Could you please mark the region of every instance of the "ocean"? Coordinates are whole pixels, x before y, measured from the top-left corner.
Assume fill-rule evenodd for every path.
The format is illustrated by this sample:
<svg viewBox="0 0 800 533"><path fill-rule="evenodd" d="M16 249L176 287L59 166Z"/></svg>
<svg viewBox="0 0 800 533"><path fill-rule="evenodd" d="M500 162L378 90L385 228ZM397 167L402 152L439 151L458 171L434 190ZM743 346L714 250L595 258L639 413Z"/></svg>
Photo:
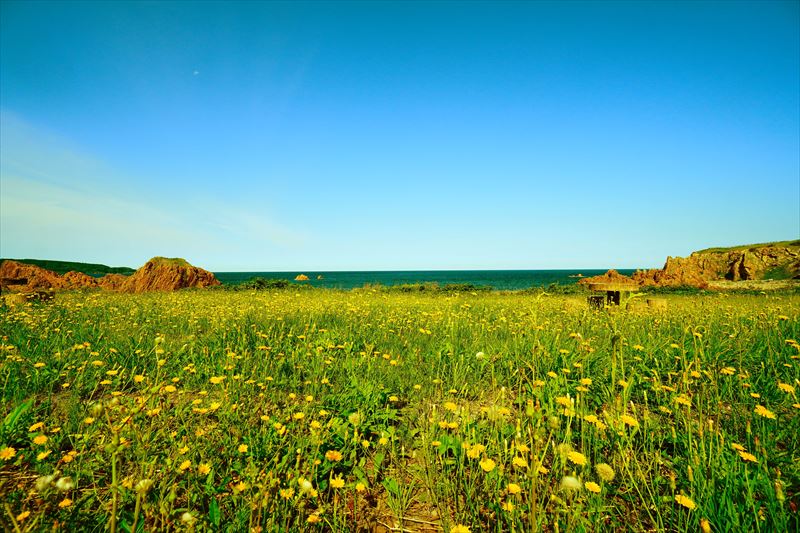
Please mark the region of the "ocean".
<svg viewBox="0 0 800 533"><path fill-rule="evenodd" d="M305 283L314 287L348 289L356 288L371 284L377 284L386 286L432 282L440 285L453 284L469 284L488 287L497 290L517 290L550 285L551 283L570 284L575 283L580 279L579 275L587 277L605 273L607 269L591 269L589 270L443 270L421 271L314 271L292 272L214 272L215 276L224 284L235 284L257 277L268 279L284 279L291 280L295 283ZM309 277L308 281L298 282L293 281L298 274L304 274ZM630 269L618 269L620 274L631 275L636 270Z"/></svg>

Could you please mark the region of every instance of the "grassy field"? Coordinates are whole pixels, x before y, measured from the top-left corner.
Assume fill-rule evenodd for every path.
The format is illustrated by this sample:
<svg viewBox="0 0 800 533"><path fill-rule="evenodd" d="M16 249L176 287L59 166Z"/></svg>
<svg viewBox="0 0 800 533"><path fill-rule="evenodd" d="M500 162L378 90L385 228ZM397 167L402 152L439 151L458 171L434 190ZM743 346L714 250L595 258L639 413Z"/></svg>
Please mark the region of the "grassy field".
<svg viewBox="0 0 800 533"><path fill-rule="evenodd" d="M679 295L667 297L668 310L590 311L582 297L488 293L391 293L377 290L276 292L185 291L167 294L64 293L54 302L0 310L2 421L0 432L0 520L6 531L293 531L297 530L528 531L797 531L800 478L800 295Z"/></svg>

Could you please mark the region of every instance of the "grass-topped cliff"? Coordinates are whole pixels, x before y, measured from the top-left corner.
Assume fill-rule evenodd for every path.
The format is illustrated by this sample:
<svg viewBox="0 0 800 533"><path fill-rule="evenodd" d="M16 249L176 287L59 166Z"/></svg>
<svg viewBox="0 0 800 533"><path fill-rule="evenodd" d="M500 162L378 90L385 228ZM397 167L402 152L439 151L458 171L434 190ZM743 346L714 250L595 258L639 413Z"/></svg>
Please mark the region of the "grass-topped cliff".
<svg viewBox="0 0 800 533"><path fill-rule="evenodd" d="M779 241L764 243L740 245L729 247L715 247L704 249L694 252L694 254L717 253L751 251L756 249L767 248L788 248L786 247L800 248L800 240L788 240L786 241Z"/></svg>
<svg viewBox="0 0 800 533"><path fill-rule="evenodd" d="M136 270L128 267L112 267L100 264L64 261L33 259L22 259L0 258L0 263L7 259L15 261L20 263L34 265L51 271L61 275L71 271L83 273L95 277L101 277L107 274L117 274L130 275Z"/></svg>

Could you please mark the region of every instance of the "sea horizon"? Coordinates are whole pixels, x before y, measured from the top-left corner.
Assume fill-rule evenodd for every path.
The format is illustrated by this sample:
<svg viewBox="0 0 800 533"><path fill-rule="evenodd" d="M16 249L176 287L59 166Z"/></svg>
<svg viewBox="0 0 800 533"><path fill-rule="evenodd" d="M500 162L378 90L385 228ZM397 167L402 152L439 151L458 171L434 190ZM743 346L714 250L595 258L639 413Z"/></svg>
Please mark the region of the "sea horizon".
<svg viewBox="0 0 800 533"><path fill-rule="evenodd" d="M554 283L561 284L572 284L584 277L589 277L606 273L608 268L599 269L491 269L447 270L346 270L232 271L213 272L217 279L225 285L237 284L254 278L275 279L284 279L321 288L333 288L348 289L372 285L394 286L407 284L436 283L440 285L457 284L469 284L481 287L489 287L496 290L516 290L546 286ZM638 269L615 269L621 274L628 276ZM308 280L296 281L295 278L300 275L308 276Z"/></svg>

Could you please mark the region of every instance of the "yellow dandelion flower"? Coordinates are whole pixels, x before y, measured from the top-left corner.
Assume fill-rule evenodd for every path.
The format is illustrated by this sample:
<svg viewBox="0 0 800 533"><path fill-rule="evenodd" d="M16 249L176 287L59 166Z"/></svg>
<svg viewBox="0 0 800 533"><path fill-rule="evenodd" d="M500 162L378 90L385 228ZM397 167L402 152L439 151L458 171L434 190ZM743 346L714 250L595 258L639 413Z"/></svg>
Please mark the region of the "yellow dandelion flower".
<svg viewBox="0 0 800 533"><path fill-rule="evenodd" d="M69 498L65 498L57 505L61 508L65 508L71 506L73 502L74 501Z"/></svg>
<svg viewBox="0 0 800 533"><path fill-rule="evenodd" d="M528 467L528 463L525 458L519 456L515 456L512 461L513 465L520 468L526 468Z"/></svg>
<svg viewBox="0 0 800 533"><path fill-rule="evenodd" d="M691 400L687 397L683 395L682 395L675 397L674 402L677 404L689 407L691 407Z"/></svg>
<svg viewBox="0 0 800 533"><path fill-rule="evenodd" d="M306 521L311 524L315 524L319 523L321 519L320 519L319 515L315 514L310 514L312 515L309 515Z"/></svg>
<svg viewBox="0 0 800 533"><path fill-rule="evenodd" d="M450 533L471 533L471 532L470 528L466 526L461 524L457 524L452 528L450 529Z"/></svg>
<svg viewBox="0 0 800 533"><path fill-rule="evenodd" d="M448 411L454 412L457 410L457 406L458 405L453 402L448 401L443 404L444 409Z"/></svg>
<svg viewBox="0 0 800 533"><path fill-rule="evenodd" d="M190 468L191 466L191 461L189 460L185 460L179 465L178 469L181 471L184 471Z"/></svg>
<svg viewBox="0 0 800 533"><path fill-rule="evenodd" d="M690 498L684 495L680 494L675 496L675 501L682 506L690 510L694 510L696 507L696 503Z"/></svg>
<svg viewBox="0 0 800 533"><path fill-rule="evenodd" d="M495 469L496 465L495 461L489 458L485 458L479 462L480 467L486 472L488 473Z"/></svg>
<svg viewBox="0 0 800 533"><path fill-rule="evenodd" d="M41 461L48 457L51 453L50 449L46 451L38 453L37 456L37 460L40 461Z"/></svg>
<svg viewBox="0 0 800 533"><path fill-rule="evenodd" d="M628 415L621 415L620 420L626 425L632 427L637 427L639 424L637 420L633 417Z"/></svg>
<svg viewBox="0 0 800 533"><path fill-rule="evenodd" d="M584 484L584 487L589 491L595 493L600 493L601 489L601 488L597 483L589 481Z"/></svg>
<svg viewBox="0 0 800 533"><path fill-rule="evenodd" d="M745 451L738 451L738 453L742 459L746 462L752 462L757 463L758 461L755 455L752 454Z"/></svg>
<svg viewBox="0 0 800 533"><path fill-rule="evenodd" d="M366 484L362 482L358 482L355 487L356 491L360 493L365 491L366 489Z"/></svg>
<svg viewBox="0 0 800 533"><path fill-rule="evenodd" d="M289 500L293 498L294 494L294 489L292 488L288 488L284 489L280 489L279 492L280 497L286 500Z"/></svg>
<svg viewBox="0 0 800 533"><path fill-rule="evenodd" d="M792 385L784 383L779 383L778 386L779 389L788 394L793 394L795 393L795 389Z"/></svg>
<svg viewBox="0 0 800 533"><path fill-rule="evenodd" d="M570 451L567 455L568 460L575 464L579 466L584 466L587 464L587 460L586 456L581 453L574 451Z"/></svg>
<svg viewBox="0 0 800 533"><path fill-rule="evenodd" d="M31 514L30 511L23 511L16 516L16 520L17 522L21 522L23 521Z"/></svg>
<svg viewBox="0 0 800 533"><path fill-rule="evenodd" d="M754 412L760 416L770 419L776 419L776 415L771 411L765 407L761 405L757 405Z"/></svg>
<svg viewBox="0 0 800 533"><path fill-rule="evenodd" d="M331 477L330 483L332 488L337 489L343 488L345 484L345 483L341 476L337 476L332 478Z"/></svg>
<svg viewBox="0 0 800 533"><path fill-rule="evenodd" d="M475 459L479 458L486 449L485 445L480 444L476 444L471 446L467 452L467 456L471 459Z"/></svg>
<svg viewBox="0 0 800 533"><path fill-rule="evenodd" d="M509 494L514 494L512 495L520 494L522 490L520 486L521 485L519 485L515 483L509 483L507 486L507 490Z"/></svg>
<svg viewBox="0 0 800 533"><path fill-rule="evenodd" d="M325 457L328 461L337 462L342 460L343 458L342 453L336 450L330 450L326 452Z"/></svg>
<svg viewBox="0 0 800 533"><path fill-rule="evenodd" d="M7 460L8 460L12 458L16 455L16 449L12 447L6 447L0 450L0 459Z"/></svg>
<svg viewBox="0 0 800 533"><path fill-rule="evenodd" d="M248 449L248 445L246 444L240 444L238 447L238 452L241 453L247 453Z"/></svg>
<svg viewBox="0 0 800 533"><path fill-rule="evenodd" d="M44 423L42 422L37 422L29 427L28 431L30 432L34 432L38 430L44 426Z"/></svg>
<svg viewBox="0 0 800 533"><path fill-rule="evenodd" d="M219 384L223 382L225 378L225 376L214 376L209 379L209 380L211 384Z"/></svg>
<svg viewBox="0 0 800 533"><path fill-rule="evenodd" d="M45 444L48 440L48 438L46 435L40 434L33 438L33 443L37 445L41 445Z"/></svg>
<svg viewBox="0 0 800 533"><path fill-rule="evenodd" d="M197 470L199 475L204 475L208 474L211 470L210 464L208 463L202 463L198 465L198 469Z"/></svg>

